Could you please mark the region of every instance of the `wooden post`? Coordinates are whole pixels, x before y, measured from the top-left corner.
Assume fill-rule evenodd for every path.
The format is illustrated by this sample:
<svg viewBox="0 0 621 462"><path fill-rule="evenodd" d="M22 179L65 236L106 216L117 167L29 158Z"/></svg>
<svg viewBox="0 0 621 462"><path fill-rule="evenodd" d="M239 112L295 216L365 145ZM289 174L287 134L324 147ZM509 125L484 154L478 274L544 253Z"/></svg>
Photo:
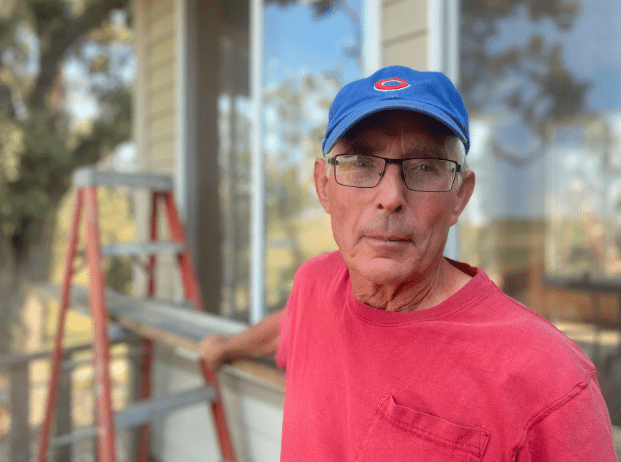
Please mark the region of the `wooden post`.
<svg viewBox="0 0 621 462"><path fill-rule="evenodd" d="M64 359L64 365L61 366L61 370L56 408L56 420L55 435L60 436L70 434L73 428L71 410L71 376L72 368L66 366L69 362L71 358L69 354L65 354ZM71 462L72 445L66 445L58 448L54 451L55 455L54 462Z"/></svg>
<svg viewBox="0 0 621 462"><path fill-rule="evenodd" d="M30 462L30 437L29 414L29 390L30 392L28 362L23 362L16 365L12 368L10 383L10 399L11 427L9 451L9 460L13 462Z"/></svg>
<svg viewBox="0 0 621 462"><path fill-rule="evenodd" d="M218 166L219 135L218 128L218 92L204 82L219 82L220 68L213 63L219 63L219 41L221 37L222 14L220 10L222 2L192 0L188 2L189 25L188 23L189 56L197 56L197 59L190 59L188 72L192 72L194 80L192 84L188 83L188 112L187 119L195 151L190 153L188 161L189 176L194 177L193 181L197 190L188 192L196 195L193 204L188 205L186 217L191 219L187 226L196 226L194 231L200 238L200 244L197 249L196 266L197 276L203 292L205 310L212 313L219 313L221 304L222 270L223 257L221 248L223 240L219 191L220 181L220 172ZM234 213L233 209L226 213ZM193 101L189 100L191 94Z"/></svg>
<svg viewBox="0 0 621 462"><path fill-rule="evenodd" d="M128 361L130 365L129 387L130 389L130 402L135 402L141 399L142 391L142 365L143 359L142 354L132 354L131 350L143 345L141 337L136 337L128 342L130 353L129 351ZM127 461L138 461L139 448L141 437L141 428L137 427L127 431L128 435Z"/></svg>

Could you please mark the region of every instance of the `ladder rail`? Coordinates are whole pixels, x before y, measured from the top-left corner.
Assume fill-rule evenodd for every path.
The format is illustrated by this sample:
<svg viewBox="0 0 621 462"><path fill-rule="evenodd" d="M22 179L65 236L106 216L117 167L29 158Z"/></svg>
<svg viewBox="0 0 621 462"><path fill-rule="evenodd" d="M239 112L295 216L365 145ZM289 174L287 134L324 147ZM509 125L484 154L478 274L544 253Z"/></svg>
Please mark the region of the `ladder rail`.
<svg viewBox="0 0 621 462"><path fill-rule="evenodd" d="M225 460L233 462L235 458L233 446L228 429L227 420L223 404L220 393L217 374L209 368L203 358L200 362L201 372L205 381L213 386L216 391L218 397L213 401L211 406L221 451L222 455ZM183 252L179 254L178 259L182 274L185 298L195 302L195 310L203 312L205 311L202 295L190 253L187 245ZM185 236L182 224L179 218L172 193L169 192L164 194L169 229L173 239L182 242L187 242Z"/></svg>
<svg viewBox="0 0 621 462"><path fill-rule="evenodd" d="M75 258L79 234L79 227L81 215L83 196L79 191L75 200L72 224L68 241L68 246L65 260L61 293L61 301L52 359L50 378L50 385L47 397L46 409L39 440L39 445L38 462L45 462L49 446L49 440L52 421L55 413L56 399L58 392L62 354L62 344L64 333L66 312L68 307L71 287L71 280L73 272L73 263Z"/></svg>
<svg viewBox="0 0 621 462"><path fill-rule="evenodd" d="M209 369L204 359L200 359L200 365L201 371L206 382L211 384L215 389L217 398L211 402L211 409L214 417L214 421L222 455L225 460L231 462L235 461L233 446L228 429L226 414L221 397L217 375L213 370Z"/></svg>
<svg viewBox="0 0 621 462"><path fill-rule="evenodd" d="M107 327L108 317L104 293L105 279L101 266L100 239L96 190L94 187L86 187L84 191L87 231L87 256L89 264L90 280L90 292L89 296L93 320L94 350L94 363L97 377L96 396L96 410L99 428L98 443L101 462L116 462L115 439L115 432L112 412L110 372L109 367L109 344L107 334Z"/></svg>
<svg viewBox="0 0 621 462"><path fill-rule="evenodd" d="M73 173L74 186L77 186L76 200L65 263L61 296L61 304L52 361L52 369L45 416L40 437L38 462L46 462L50 446L50 433L55 410L66 315L71 295L71 279L75 271L73 266L77 253L80 218L83 211L87 227L86 257L90 278L88 290L88 305L93 319L94 351L93 360L96 372L96 427L83 429L76 435L64 435L53 440L53 447L69 444L77 438L97 436L98 461L103 462L116 462L115 438L117 429L139 426L138 462L148 462L150 455L150 417L202 401L209 400L223 460L232 462L236 460L227 425L217 374L208 368L204 359L199 360L200 370L207 387L186 392L184 396L173 399L169 397L137 404L114 414L112 409L108 328L109 311L105 291L105 278L102 268L102 255L106 252L112 255L127 254L148 256L147 296L152 299L155 292L154 270L156 263L156 253L176 253L178 266L181 276L185 301L191 301L196 311L204 312L204 302L182 225L177 210L172 191L172 179L161 175L131 174L98 171L94 168L82 168ZM101 244L96 185L140 187L152 189L149 231L149 242L145 244L118 244L103 248ZM141 367L142 376L140 390L141 399L145 400L151 397L151 377L153 358L153 342L145 331ZM163 243L157 241L158 200L163 200L168 228L173 242Z"/></svg>
<svg viewBox="0 0 621 462"><path fill-rule="evenodd" d="M192 300L195 304L195 310L200 311L205 311L201 292L195 276L196 274L189 250L186 246L183 252L178 255L178 261L181 271L185 300ZM163 194L166 210L166 215L171 236L175 241L186 242L185 234L178 215L177 210L172 193L168 192Z"/></svg>

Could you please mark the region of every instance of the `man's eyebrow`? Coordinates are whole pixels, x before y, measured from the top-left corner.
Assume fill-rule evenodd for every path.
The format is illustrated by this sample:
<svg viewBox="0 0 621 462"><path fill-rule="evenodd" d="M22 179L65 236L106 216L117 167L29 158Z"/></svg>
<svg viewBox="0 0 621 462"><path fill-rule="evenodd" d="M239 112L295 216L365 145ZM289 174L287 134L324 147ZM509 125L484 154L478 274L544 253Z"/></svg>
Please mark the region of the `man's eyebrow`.
<svg viewBox="0 0 621 462"><path fill-rule="evenodd" d="M355 139L345 140L344 138L342 145L342 152L335 152L335 154L351 154L376 155L384 146L384 144L380 142L374 142L374 140L359 140ZM446 158L447 154L442 147L421 143L413 142L410 146L406 146L407 158L423 158L427 157L434 158Z"/></svg>
<svg viewBox="0 0 621 462"><path fill-rule="evenodd" d="M442 158L446 158L446 152L443 150L436 147L424 146L415 146L415 147L408 149L408 157L421 157Z"/></svg>
<svg viewBox="0 0 621 462"><path fill-rule="evenodd" d="M349 141L344 141L343 146L344 149L343 153L354 154L352 153L360 154L371 155L376 151L379 146L370 145L369 143L358 142L354 140Z"/></svg>

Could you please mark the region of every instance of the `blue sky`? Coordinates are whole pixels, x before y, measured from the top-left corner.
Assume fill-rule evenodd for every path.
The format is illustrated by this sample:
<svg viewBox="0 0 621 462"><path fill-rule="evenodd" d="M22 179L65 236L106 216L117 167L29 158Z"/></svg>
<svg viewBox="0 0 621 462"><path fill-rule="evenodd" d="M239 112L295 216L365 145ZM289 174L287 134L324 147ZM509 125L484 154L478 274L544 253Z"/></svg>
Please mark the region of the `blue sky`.
<svg viewBox="0 0 621 462"><path fill-rule="evenodd" d="M517 8L515 17L500 22L497 37L488 43L491 51L501 51L509 47L525 45L532 35L538 33L544 36L548 44L561 43L563 47L563 55L567 66L575 77L591 84L588 94L587 103L588 109L607 112L621 109L621 5L619 0L600 0L594 1L582 0L579 12L572 29L565 31L559 30L551 19L545 19L535 22L531 22L524 7Z"/></svg>
<svg viewBox="0 0 621 462"><path fill-rule="evenodd" d="M579 183L595 211L605 216L613 210L606 203L617 174L607 171L602 161L601 147L594 147L579 138L583 130L570 125L571 136L565 141L559 140L556 132L554 146L539 160L528 166L516 167L489 154L487 143L493 138L502 142L505 149L525 152L530 143L534 153L544 148L541 143L530 139L527 130L520 130L519 117L506 107L495 107L471 123L472 150L468 157L478 176L474 199L467 208L471 221L483 223L486 217L508 216L515 217L546 216L551 213L574 214L579 205L571 188ZM617 0L604 0L592 1L582 0L581 7L573 27L566 31L559 30L551 19L531 21L524 7L516 8L514 16L499 23L496 36L489 39L488 48L491 52L501 53L511 48L524 46L534 34L541 34L545 38L546 48L561 43L564 63L578 81L589 84L586 101L586 111L600 114L616 127L617 133L621 134L621 123L613 122L621 119L621 3ZM507 80L503 84L509 86L524 83ZM525 86L520 89L526 95L530 88ZM549 206L554 198L554 210ZM502 136L505 127L509 132Z"/></svg>
<svg viewBox="0 0 621 462"><path fill-rule="evenodd" d="M285 78L299 76L305 72L318 72L335 68L344 46L354 44L354 29L351 21L340 9L320 19L315 19L311 5L295 4L283 7L272 3L264 7L264 72L263 79L265 87L281 81ZM343 79L347 82L362 76L361 70L350 60L343 69ZM360 11L360 0L349 0L349 4Z"/></svg>
<svg viewBox="0 0 621 462"><path fill-rule="evenodd" d="M95 99L90 92L90 86L95 80L93 76L89 77L88 62L76 57L71 57L64 63L63 74L67 84L67 104L74 118L74 123L78 123L86 119L96 117L99 113ZM89 60L102 53L108 57L110 67L123 84L129 86L134 81L135 73L135 60L133 56L126 62L119 61L132 51L132 43L115 42L107 49L91 42L87 42L82 48L82 55ZM126 27L127 18L124 12L120 10L116 10L111 13L111 21L121 28Z"/></svg>
<svg viewBox="0 0 621 462"><path fill-rule="evenodd" d="M262 79L265 92L277 86L287 78L298 79L308 72L317 75L325 71L336 71L340 74L343 84L361 77L363 72L353 59L346 59L343 50L355 43L355 30L351 19L339 9L319 19L314 16L312 5L297 3L282 7L272 2L264 7L263 18L264 23L263 72ZM299 163L304 159L302 146L294 147L284 144L286 130L275 111L265 104L264 147L267 151L279 156L282 168L290 167L290 162ZM327 109L314 100L323 99L331 100L338 89L324 82L325 86L315 89L313 94L303 106L308 123L302 123L296 128L308 135L313 125L327 123ZM360 10L361 0L348 0L349 5L356 8L363 19ZM289 157L289 161L283 163L283 156ZM322 79L315 80L321 85Z"/></svg>

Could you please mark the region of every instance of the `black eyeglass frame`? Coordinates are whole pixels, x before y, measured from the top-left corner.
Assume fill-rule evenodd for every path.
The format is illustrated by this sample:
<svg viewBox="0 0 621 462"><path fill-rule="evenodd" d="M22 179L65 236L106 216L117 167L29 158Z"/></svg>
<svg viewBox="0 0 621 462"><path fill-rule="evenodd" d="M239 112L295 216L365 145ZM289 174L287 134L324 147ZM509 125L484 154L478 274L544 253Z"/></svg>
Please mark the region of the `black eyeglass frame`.
<svg viewBox="0 0 621 462"><path fill-rule="evenodd" d="M334 171L334 177L337 184L347 187L351 187L369 189L377 187L381 181L389 164L393 163L400 165L401 177L408 190L419 192L449 192L453 187L457 174L461 172L462 165L456 161L444 158L428 157L419 157L402 159L386 158L380 156L370 155L363 155L366 157L370 157L384 160L384 166L379 175L379 179L374 186L358 186L343 184L339 182L336 175L336 171L338 167L337 160L338 157L347 156L360 155L361 154L341 153L328 158L327 163L335 166ZM427 190L413 189L408 186L404 176L403 163L409 160L441 160L450 162L455 164L456 168L454 172L450 187L444 190Z"/></svg>

